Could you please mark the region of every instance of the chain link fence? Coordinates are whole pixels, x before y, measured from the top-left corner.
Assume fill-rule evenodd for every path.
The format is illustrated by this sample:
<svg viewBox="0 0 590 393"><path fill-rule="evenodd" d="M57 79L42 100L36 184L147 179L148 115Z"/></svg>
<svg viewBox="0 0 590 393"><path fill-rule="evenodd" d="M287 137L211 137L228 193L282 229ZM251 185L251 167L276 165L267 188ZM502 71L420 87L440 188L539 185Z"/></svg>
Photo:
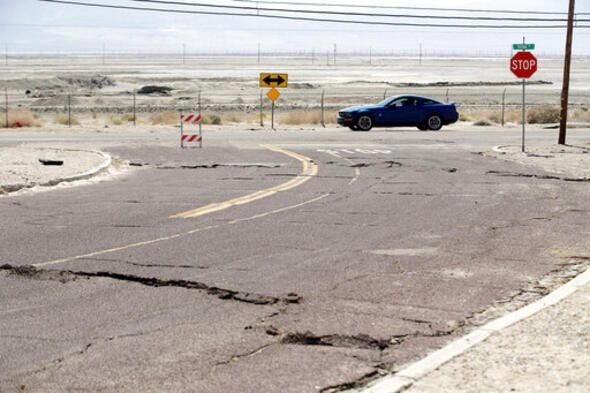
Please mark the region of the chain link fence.
<svg viewBox="0 0 590 393"><path fill-rule="evenodd" d="M91 124L102 124L112 126L146 124L178 124L178 113L191 113L202 107L206 122L217 124L230 124L239 123L263 125L269 115L270 102L265 96L266 91L251 88L236 90L206 90L184 94L163 90L147 94L140 94L136 91L109 93L101 91L92 91L71 93L26 91L23 95L4 89L4 104L3 127L11 127L53 124L85 126ZM496 123L505 123L506 114L521 108L522 89L518 86L472 86L403 88L353 87L342 88L301 88L281 90L281 97L276 103L279 124L330 124L335 122L338 111L344 107L378 102L390 96L410 93L425 96L444 102L455 102L463 120L477 121L479 117L503 118ZM527 92L527 107L531 110L537 108L554 109L559 107L560 99L559 92L554 86L532 85ZM572 91L569 100L572 121L590 122L590 91Z"/></svg>

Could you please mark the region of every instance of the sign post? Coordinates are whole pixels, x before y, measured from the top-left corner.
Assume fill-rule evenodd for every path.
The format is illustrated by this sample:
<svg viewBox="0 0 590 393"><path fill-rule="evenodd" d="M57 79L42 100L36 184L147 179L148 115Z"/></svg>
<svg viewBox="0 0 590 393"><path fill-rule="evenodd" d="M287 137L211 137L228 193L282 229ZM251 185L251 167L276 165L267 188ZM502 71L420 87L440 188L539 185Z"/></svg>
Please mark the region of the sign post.
<svg viewBox="0 0 590 393"><path fill-rule="evenodd" d="M523 37L523 44L513 44L513 49L520 50L510 60L510 70L515 76L522 79L522 152L525 152L525 136L526 114L526 79L530 78L537 70L538 62L536 57L531 52L527 52L527 50L531 50L535 48L535 44L527 44L525 41L525 37Z"/></svg>
<svg viewBox="0 0 590 393"><path fill-rule="evenodd" d="M268 87L272 88L268 91L267 96L271 102L271 129L275 130L274 129L274 123L275 101L280 97L280 93L277 88L288 88L288 74L272 73L261 73L259 77L259 87Z"/></svg>

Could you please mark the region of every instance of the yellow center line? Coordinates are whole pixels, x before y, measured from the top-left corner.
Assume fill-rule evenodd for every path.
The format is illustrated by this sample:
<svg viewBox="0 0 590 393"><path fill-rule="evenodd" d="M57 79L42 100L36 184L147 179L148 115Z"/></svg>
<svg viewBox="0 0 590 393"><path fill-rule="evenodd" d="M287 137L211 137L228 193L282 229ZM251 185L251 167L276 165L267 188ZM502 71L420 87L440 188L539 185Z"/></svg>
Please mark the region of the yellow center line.
<svg viewBox="0 0 590 393"><path fill-rule="evenodd" d="M170 216L170 218L194 218L220 211L236 206L242 205L272 196L279 192L290 190L303 184L308 181L313 177L317 175L319 168L317 164L310 158L297 153L282 149L275 146L263 145L262 146L272 151L284 154L301 162L302 166L302 172L293 179L281 184L243 196L222 202L209 204L198 208Z"/></svg>
<svg viewBox="0 0 590 393"><path fill-rule="evenodd" d="M265 146L267 149L285 154L298 160L302 163L302 172L296 178L272 188L261 190L243 197L223 202L205 206L192 212L201 210L197 216L190 215L189 217L193 217L200 216L229 208L230 207L251 202L275 194L275 193L292 189L306 182L318 174L318 166L310 158L272 146ZM63 258L45 262L33 264L34 267L42 267L60 264L76 260L95 257L107 254L176 239L182 237L200 232L219 228L223 224L218 224L194 229L184 232L148 240L133 243L117 247L97 251L81 255ZM330 194L325 194L301 203L259 214L250 217L233 220L227 224L233 225L242 222L256 219L283 212L318 201L328 196Z"/></svg>

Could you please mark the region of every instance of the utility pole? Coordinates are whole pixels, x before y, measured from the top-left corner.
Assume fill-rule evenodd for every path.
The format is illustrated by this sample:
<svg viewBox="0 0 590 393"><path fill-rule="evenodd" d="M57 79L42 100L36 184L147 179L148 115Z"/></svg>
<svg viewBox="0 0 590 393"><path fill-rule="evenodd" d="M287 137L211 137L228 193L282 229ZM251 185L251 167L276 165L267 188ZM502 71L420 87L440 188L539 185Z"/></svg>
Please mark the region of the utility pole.
<svg viewBox="0 0 590 393"><path fill-rule="evenodd" d="M262 44L258 43L257 52L257 64L260 65L261 61L261 45Z"/></svg>
<svg viewBox="0 0 590 393"><path fill-rule="evenodd" d="M571 63L571 58L573 35L573 22L574 16L575 0L570 0L569 4L568 19L564 65L563 81L562 85L561 102L560 125L558 144L562 145L566 144L567 118L568 114L569 92L570 73Z"/></svg>
<svg viewBox="0 0 590 393"><path fill-rule="evenodd" d="M8 66L8 44L5 44L5 65Z"/></svg>
<svg viewBox="0 0 590 393"><path fill-rule="evenodd" d="M105 65L106 61L106 54L105 49L105 45L103 42L102 47L102 64Z"/></svg>
<svg viewBox="0 0 590 393"><path fill-rule="evenodd" d="M184 66L186 63L186 45L183 41L183 46L182 44L183 49L182 62Z"/></svg>
<svg viewBox="0 0 590 393"><path fill-rule="evenodd" d="M5 128L9 128L9 124L8 113L9 113L8 94L7 88L5 88Z"/></svg>
<svg viewBox="0 0 590 393"><path fill-rule="evenodd" d="M372 65L372 47L370 47L369 50L369 65Z"/></svg>
<svg viewBox="0 0 590 393"><path fill-rule="evenodd" d="M334 45L334 50L333 48L334 54L334 60L333 58L334 62L334 67L336 64L337 49L337 45L335 43Z"/></svg>
<svg viewBox="0 0 590 393"><path fill-rule="evenodd" d="M423 64L422 63L422 43L420 43L419 46L419 65Z"/></svg>
<svg viewBox="0 0 590 393"><path fill-rule="evenodd" d="M311 58L312 66L315 62L315 48L312 48L311 54Z"/></svg>

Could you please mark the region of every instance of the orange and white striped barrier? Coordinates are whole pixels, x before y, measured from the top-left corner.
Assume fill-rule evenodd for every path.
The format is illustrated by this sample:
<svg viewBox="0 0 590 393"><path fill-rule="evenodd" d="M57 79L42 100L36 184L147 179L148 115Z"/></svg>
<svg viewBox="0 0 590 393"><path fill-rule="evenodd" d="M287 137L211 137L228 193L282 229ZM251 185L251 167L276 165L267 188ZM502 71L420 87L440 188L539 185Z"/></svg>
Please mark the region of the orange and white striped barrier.
<svg viewBox="0 0 590 393"><path fill-rule="evenodd" d="M181 136L181 142L202 142L202 137L197 134L186 134Z"/></svg>
<svg viewBox="0 0 590 393"><path fill-rule="evenodd" d="M186 123L190 123L197 124L202 120L202 116L199 114L188 114L186 115L181 115L181 122Z"/></svg>
<svg viewBox="0 0 590 393"><path fill-rule="evenodd" d="M199 114L190 113L192 114L180 115L180 140L181 148L185 148L184 143L192 143L197 142L202 149L202 116L199 112ZM184 125L185 123L190 124L198 124L198 134L185 134Z"/></svg>

